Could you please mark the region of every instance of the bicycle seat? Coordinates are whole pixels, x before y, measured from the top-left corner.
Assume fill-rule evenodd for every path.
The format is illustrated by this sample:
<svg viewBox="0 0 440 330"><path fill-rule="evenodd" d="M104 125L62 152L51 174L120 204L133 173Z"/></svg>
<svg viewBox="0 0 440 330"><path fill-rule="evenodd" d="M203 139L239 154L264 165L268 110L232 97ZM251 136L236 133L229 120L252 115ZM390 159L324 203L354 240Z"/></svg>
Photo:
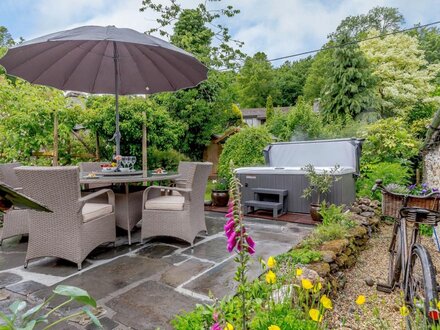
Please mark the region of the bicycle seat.
<svg viewBox="0 0 440 330"><path fill-rule="evenodd" d="M404 207L400 209L400 216L406 219L406 221L423 223L426 224L436 225L440 220L440 214L439 212L423 208L411 207Z"/></svg>

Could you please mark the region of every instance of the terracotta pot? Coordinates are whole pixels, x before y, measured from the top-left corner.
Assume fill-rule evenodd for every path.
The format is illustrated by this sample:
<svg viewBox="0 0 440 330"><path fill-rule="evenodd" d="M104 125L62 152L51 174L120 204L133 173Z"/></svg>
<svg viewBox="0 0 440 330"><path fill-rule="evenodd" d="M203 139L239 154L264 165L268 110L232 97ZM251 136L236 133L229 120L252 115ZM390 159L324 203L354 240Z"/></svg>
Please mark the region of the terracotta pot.
<svg viewBox="0 0 440 330"><path fill-rule="evenodd" d="M227 190L212 190L211 195L212 202L213 206L223 207L227 206L229 199L229 191Z"/></svg>
<svg viewBox="0 0 440 330"><path fill-rule="evenodd" d="M312 203L311 205L310 203L310 214L312 218L312 220L318 222L322 222L322 217L319 213L320 209L321 209L320 204L316 204Z"/></svg>

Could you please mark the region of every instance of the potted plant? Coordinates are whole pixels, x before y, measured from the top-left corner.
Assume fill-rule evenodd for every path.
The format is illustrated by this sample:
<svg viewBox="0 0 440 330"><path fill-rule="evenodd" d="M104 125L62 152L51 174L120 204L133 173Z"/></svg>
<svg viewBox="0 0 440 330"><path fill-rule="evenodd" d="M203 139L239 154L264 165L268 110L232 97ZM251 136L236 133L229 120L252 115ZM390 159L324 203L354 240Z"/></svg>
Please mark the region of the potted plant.
<svg viewBox="0 0 440 330"><path fill-rule="evenodd" d="M227 206L229 199L229 193L227 181L225 178L220 178L211 182L214 184L214 188L212 190L211 195L212 205L214 206L223 207Z"/></svg>
<svg viewBox="0 0 440 330"><path fill-rule="evenodd" d="M332 187L333 183L341 179L334 174L338 171L340 166L336 165L333 169L329 170L323 170L318 173L315 168L311 163L302 168L303 171L306 171L306 176L309 181L309 187L303 190L302 198L311 198L316 197L316 199L312 199L310 206L310 212L311 216L314 221L322 221L322 218L319 212L321 208L321 197L326 194L330 192Z"/></svg>

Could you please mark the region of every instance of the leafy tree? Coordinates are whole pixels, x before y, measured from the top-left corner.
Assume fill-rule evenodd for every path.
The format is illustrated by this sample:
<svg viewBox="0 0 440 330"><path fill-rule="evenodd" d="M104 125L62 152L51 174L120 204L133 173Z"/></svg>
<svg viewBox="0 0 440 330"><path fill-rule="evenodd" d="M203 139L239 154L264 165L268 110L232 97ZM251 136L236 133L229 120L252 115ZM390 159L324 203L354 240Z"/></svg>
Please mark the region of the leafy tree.
<svg viewBox="0 0 440 330"><path fill-rule="evenodd" d="M119 107L120 111L121 147L121 153L127 155L136 155L140 164L142 152L142 136L143 112L147 113L147 141L148 147L154 148L165 151L175 149L180 145L180 140L184 133L185 125L172 119L170 115L163 106L159 106L152 98L130 97L120 97ZM114 118L114 97L110 96L92 96L87 99L86 104L87 108L82 117L82 123L94 133L97 133L106 141L112 137L115 129ZM103 148L101 152L106 158L110 158L114 154L113 144L103 143Z"/></svg>
<svg viewBox="0 0 440 330"><path fill-rule="evenodd" d="M415 138L407 128L403 119L401 118L388 118L386 119L382 119L371 125L363 132L363 137L366 139L363 145L362 156L362 163L373 164L384 162L407 164L409 159L410 159L418 154L420 145L420 141Z"/></svg>
<svg viewBox="0 0 440 330"><path fill-rule="evenodd" d="M333 49L328 49L319 51L313 59L313 61L308 71L308 74L303 88L303 92L305 100L312 101L319 98L326 84L330 77L331 64L333 55ZM326 44L330 47L333 43L331 42Z"/></svg>
<svg viewBox="0 0 440 330"><path fill-rule="evenodd" d="M268 96L273 95L275 99L276 92L274 82L274 72L271 64L268 62L266 54L262 52L258 52L252 57L247 58L237 77L237 82L239 93L239 101L241 107L253 108L258 107L264 107Z"/></svg>
<svg viewBox="0 0 440 330"><path fill-rule="evenodd" d="M290 106L295 104L298 97L303 95L303 90L308 74L309 70L312 65L313 61L312 57L308 57L295 62L286 62L278 68L275 68L274 87L279 93L278 98L273 102L278 106Z"/></svg>
<svg viewBox="0 0 440 330"><path fill-rule="evenodd" d="M403 15L399 12L397 8L383 7L378 6L371 9L368 13L354 16L349 16L342 20L335 32L329 35L329 38L336 40L343 35L347 35L349 39L356 39L364 37L369 30L374 29L383 34L399 30L405 22Z"/></svg>
<svg viewBox="0 0 440 330"><path fill-rule="evenodd" d="M431 96L435 89L431 82L439 72L440 66L432 64L430 66L425 59L423 50L419 46L418 39L406 34L395 34L380 38L372 39L362 42L360 46L363 52L371 64L374 75L377 79L376 93L379 99L380 113L384 116L405 115L418 104L428 104L432 103L438 105L440 100L436 97ZM378 31L371 31L369 36L378 36Z"/></svg>
<svg viewBox="0 0 440 330"><path fill-rule="evenodd" d="M244 121L243 120L243 115L240 109L236 104L232 104L228 122L229 123L228 126L242 126Z"/></svg>
<svg viewBox="0 0 440 330"><path fill-rule="evenodd" d="M204 1L198 4L195 9L186 8L175 0L168 0L169 5L164 5L163 1L143 0L140 11L143 12L151 11L160 17L156 19L157 26L147 31L147 33L159 32L161 36L167 37L176 45L194 54L207 65L212 68L225 67L231 69L237 67L238 63L244 56L240 49L244 43L233 39L230 33L229 28L224 25L224 21L228 18L234 17L241 12L229 5L224 8L216 8L211 10L207 7L209 3L217 3L222 0L210 0ZM214 37L218 41L215 45L210 44ZM174 24L173 33L170 35L170 29Z"/></svg>
<svg viewBox="0 0 440 330"><path fill-rule="evenodd" d="M312 106L301 98L300 97L296 105L297 106L292 107L286 117L285 125L278 135L283 141L298 140L311 139L316 138L319 136L322 124L321 123L321 119L317 113L313 112Z"/></svg>
<svg viewBox="0 0 440 330"><path fill-rule="evenodd" d="M431 64L434 63L440 63L440 31L438 27L424 27L408 32L409 35L414 36L418 38L420 47L424 52L425 59Z"/></svg>
<svg viewBox="0 0 440 330"><path fill-rule="evenodd" d="M335 49L330 63L329 78L323 90L321 104L324 118L328 123L336 118L352 118L373 105L374 97L373 88L374 82L369 65L365 57L356 44L345 45L349 40L347 35L338 36L337 44L342 46Z"/></svg>
<svg viewBox="0 0 440 330"><path fill-rule="evenodd" d="M262 126L257 128L253 127L245 128L236 134L228 138L224 146L224 148L219 160L218 175L220 177L228 179L231 175L230 170L230 162L233 161L235 167L258 165L264 164L263 149L272 141L266 127Z"/></svg>
<svg viewBox="0 0 440 330"><path fill-rule="evenodd" d="M266 118L267 122L270 122L272 119L274 115L274 108L272 98L270 94L267 98L266 105Z"/></svg>

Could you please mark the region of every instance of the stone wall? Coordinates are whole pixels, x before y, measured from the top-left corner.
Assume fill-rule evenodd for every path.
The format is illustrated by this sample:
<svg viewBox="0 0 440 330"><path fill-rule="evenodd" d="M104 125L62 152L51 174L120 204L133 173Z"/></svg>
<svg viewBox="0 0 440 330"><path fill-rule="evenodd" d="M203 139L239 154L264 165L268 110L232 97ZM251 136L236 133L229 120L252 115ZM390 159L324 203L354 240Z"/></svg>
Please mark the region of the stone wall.
<svg viewBox="0 0 440 330"><path fill-rule="evenodd" d="M431 187L440 188L440 144L434 147L428 151L424 158L424 176L423 181Z"/></svg>
<svg viewBox="0 0 440 330"><path fill-rule="evenodd" d="M366 249L367 244L372 232L378 230L380 219L380 204L376 201L372 201L367 198L361 198L354 203L350 209L350 217L359 225L349 230L345 238L341 239L324 242L319 248L322 255L322 260L320 261L301 266L304 276L314 281L319 277L323 283L330 283L333 292L343 288L346 282L345 277L344 270L354 266L360 251Z"/></svg>

